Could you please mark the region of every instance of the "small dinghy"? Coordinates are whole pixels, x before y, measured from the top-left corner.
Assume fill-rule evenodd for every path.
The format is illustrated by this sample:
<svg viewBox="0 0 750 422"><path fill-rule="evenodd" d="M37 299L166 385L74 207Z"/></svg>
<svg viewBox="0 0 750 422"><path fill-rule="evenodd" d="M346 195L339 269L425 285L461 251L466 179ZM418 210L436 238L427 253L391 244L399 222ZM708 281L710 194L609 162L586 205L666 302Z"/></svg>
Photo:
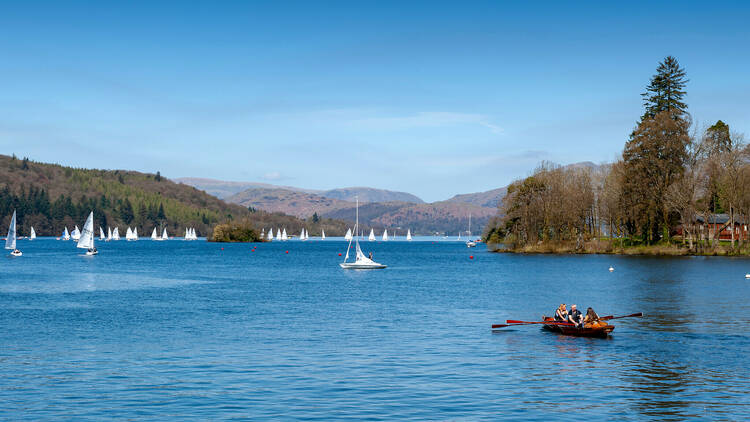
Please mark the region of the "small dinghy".
<svg viewBox="0 0 750 422"><path fill-rule="evenodd" d="M347 262L349 258L349 253L352 241L350 240L347 246L346 254L344 260L344 262L340 263L341 268L346 269L382 269L387 268L387 266L376 262L364 255L359 244L359 236L355 236L355 262ZM356 210L356 218L354 232L357 233L358 225L358 199L357 197ZM374 236L371 230L371 236Z"/></svg>
<svg viewBox="0 0 750 422"><path fill-rule="evenodd" d="M77 244L77 247L83 249L87 249L85 255L90 256L98 255L98 251L94 245L94 239L93 210L88 217L83 227L83 230Z"/></svg>
<svg viewBox="0 0 750 422"><path fill-rule="evenodd" d="M10 255L16 257L22 256L22 252L16 248L17 239L16 226L16 211L14 210L6 239L5 249L11 250Z"/></svg>

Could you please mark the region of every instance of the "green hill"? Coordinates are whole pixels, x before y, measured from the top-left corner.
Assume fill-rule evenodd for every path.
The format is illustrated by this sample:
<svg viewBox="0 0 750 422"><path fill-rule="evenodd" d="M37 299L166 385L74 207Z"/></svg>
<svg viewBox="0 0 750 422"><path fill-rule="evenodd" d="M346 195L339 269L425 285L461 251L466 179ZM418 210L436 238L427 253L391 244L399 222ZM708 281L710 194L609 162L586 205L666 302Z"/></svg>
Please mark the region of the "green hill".
<svg viewBox="0 0 750 422"><path fill-rule="evenodd" d="M173 182L159 175L120 170L79 169L0 155L0 230L6 230L13 210L17 210L19 235L28 235L32 225L39 236L59 236L65 226L71 231L74 225L81 227L90 211L94 211L95 228L119 227L122 234L127 226L137 227L140 236L148 236L155 226L160 231L164 226L173 234L181 235L187 227L195 227L198 236L209 236L217 223L235 220L246 220L252 222L260 233L263 227L286 228L290 234L300 230L304 225L313 235L323 227L329 235L342 235L346 228L345 222L323 219L307 222L288 215L253 210L236 204L230 204L188 185Z"/></svg>

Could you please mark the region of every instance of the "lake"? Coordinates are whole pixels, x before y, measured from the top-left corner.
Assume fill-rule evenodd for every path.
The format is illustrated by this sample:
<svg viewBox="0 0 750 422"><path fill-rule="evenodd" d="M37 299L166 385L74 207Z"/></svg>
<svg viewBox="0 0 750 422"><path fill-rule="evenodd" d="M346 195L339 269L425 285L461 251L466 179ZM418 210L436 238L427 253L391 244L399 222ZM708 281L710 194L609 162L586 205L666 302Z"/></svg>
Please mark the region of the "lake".
<svg viewBox="0 0 750 422"><path fill-rule="evenodd" d="M495 420L499 419L548 420L554 418L608 420L740 420L750 415L750 279L750 258L513 255L487 253L482 245L469 250L463 243L424 239L412 242L363 242L363 249L390 268L371 271L349 271L338 268L347 243L340 240L275 242L253 245L174 241L98 242L99 257L84 257L72 243L51 239L19 240L22 258L1 257L0 288L0 419L249 419ZM490 325L510 319L534 320L552 313L560 302L593 308L601 315L643 312L646 317L611 321L616 327L610 339L567 338L529 325L492 333Z"/></svg>

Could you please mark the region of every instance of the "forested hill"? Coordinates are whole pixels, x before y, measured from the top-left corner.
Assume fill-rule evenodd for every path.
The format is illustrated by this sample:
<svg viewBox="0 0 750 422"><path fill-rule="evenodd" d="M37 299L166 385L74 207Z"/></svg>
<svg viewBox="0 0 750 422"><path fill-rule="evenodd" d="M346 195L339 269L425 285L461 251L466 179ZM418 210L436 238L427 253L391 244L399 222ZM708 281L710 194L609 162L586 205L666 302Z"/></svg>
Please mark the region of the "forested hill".
<svg viewBox="0 0 750 422"><path fill-rule="evenodd" d="M205 235L215 223L228 219L245 217L251 214L246 208L225 202L187 185L174 183L158 174L148 174L132 171L79 169L53 164L39 163L24 159L0 155L0 217L3 229L7 228L12 210L17 209L19 235L28 235L31 225L39 235L59 235L65 226L71 231L74 225L81 227L90 211L94 211L95 227L119 227L122 234L127 226L137 227L140 235L147 235L155 227L165 227L173 234L183 233L186 226L195 227L199 235Z"/></svg>

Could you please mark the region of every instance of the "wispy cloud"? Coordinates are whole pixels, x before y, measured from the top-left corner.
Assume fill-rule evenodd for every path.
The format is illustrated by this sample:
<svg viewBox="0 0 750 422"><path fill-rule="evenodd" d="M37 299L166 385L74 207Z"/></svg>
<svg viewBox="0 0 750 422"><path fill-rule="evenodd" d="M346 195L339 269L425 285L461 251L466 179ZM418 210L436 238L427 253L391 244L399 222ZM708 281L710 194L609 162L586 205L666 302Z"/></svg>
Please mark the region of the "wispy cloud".
<svg viewBox="0 0 750 422"><path fill-rule="evenodd" d="M348 121L349 125L360 128L365 128L369 130L402 130L416 128L428 128L452 126L465 125L478 125L487 128L494 134L503 134L503 128L493 122L489 116L482 114L454 112L418 112L413 114L401 116L376 116L355 118Z"/></svg>
<svg viewBox="0 0 750 422"><path fill-rule="evenodd" d="M271 171L273 172L268 172L264 174L261 178L264 180L269 181L275 181L288 180L289 178L277 171Z"/></svg>

